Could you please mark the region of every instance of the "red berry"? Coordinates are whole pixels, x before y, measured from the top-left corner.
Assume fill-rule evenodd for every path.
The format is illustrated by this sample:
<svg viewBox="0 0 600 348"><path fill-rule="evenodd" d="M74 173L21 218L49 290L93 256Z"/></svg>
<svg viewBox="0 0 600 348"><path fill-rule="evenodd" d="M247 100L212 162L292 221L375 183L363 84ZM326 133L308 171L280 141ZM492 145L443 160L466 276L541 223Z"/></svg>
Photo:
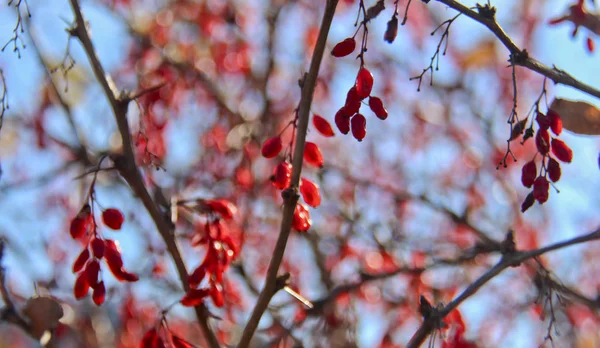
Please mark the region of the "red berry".
<svg viewBox="0 0 600 348"><path fill-rule="evenodd" d="M310 206L314 208L318 207L320 205L321 199L318 185L308 179L302 178L300 188L300 192L305 202Z"/></svg>
<svg viewBox="0 0 600 348"><path fill-rule="evenodd" d="M333 129L328 121L319 115L314 114L313 119L313 124L319 133L326 137L332 137L335 135Z"/></svg>
<svg viewBox="0 0 600 348"><path fill-rule="evenodd" d="M193 345L187 341L173 334L171 337L173 343L173 347L176 348L194 348L194 345Z"/></svg>
<svg viewBox="0 0 600 348"><path fill-rule="evenodd" d="M335 117L335 121L336 125L342 134L348 134L350 130L350 117L346 112L346 111L345 107L343 107L336 113Z"/></svg>
<svg viewBox="0 0 600 348"><path fill-rule="evenodd" d="M123 215L120 210L114 208L110 208L103 211L102 218L105 225L110 228L114 230L118 230L122 228L121 227L124 221L124 219Z"/></svg>
<svg viewBox="0 0 600 348"><path fill-rule="evenodd" d="M97 259L91 259L87 264L85 269L83 273L86 275L88 284L93 287L98 283L98 278L100 269L100 265Z"/></svg>
<svg viewBox="0 0 600 348"><path fill-rule="evenodd" d="M563 162L569 163L572 161L573 155L572 151L562 140L554 138L551 143L552 147L552 152L556 157L559 160Z"/></svg>
<svg viewBox="0 0 600 348"><path fill-rule="evenodd" d="M85 248L79 255L74 262L72 269L73 273L76 273L80 271L83 267L89 258L90 254L87 248Z"/></svg>
<svg viewBox="0 0 600 348"><path fill-rule="evenodd" d="M334 57L342 57L346 56L350 54L355 50L356 44L354 38L348 38L344 40L335 45L331 53Z"/></svg>
<svg viewBox="0 0 600 348"><path fill-rule="evenodd" d="M94 288L93 294L92 297L94 303L98 306L99 306L105 302L106 289L103 281L99 282Z"/></svg>
<svg viewBox="0 0 600 348"><path fill-rule="evenodd" d="M216 307L222 307L224 304L224 300L223 293L219 286L217 285L213 285L210 289L210 295L212 300Z"/></svg>
<svg viewBox="0 0 600 348"><path fill-rule="evenodd" d="M98 238L99 237L94 237L90 243L93 255L97 258L100 259L104 256L105 245L103 240Z"/></svg>
<svg viewBox="0 0 600 348"><path fill-rule="evenodd" d="M359 140L357 141L362 141L363 139L366 135L366 121L365 117L361 114L357 114L351 119L352 133L355 139Z"/></svg>
<svg viewBox="0 0 600 348"><path fill-rule="evenodd" d="M323 157L319 148L315 143L310 142L306 142L304 152L304 160L308 163L316 167L322 167L324 162Z"/></svg>
<svg viewBox="0 0 600 348"><path fill-rule="evenodd" d="M545 115L539 112L538 112L536 117L536 121L540 127L541 129L545 129L546 130L550 127L550 123L548 117Z"/></svg>
<svg viewBox="0 0 600 348"><path fill-rule="evenodd" d="M356 88L357 94L359 98L364 99L370 95L373 85L374 80L372 75L369 70L363 67L359 71L357 77L356 84Z"/></svg>
<svg viewBox="0 0 600 348"><path fill-rule="evenodd" d="M261 152L262 156L266 158L273 158L277 156L279 154L283 147L281 138L278 136L279 137L275 137L267 139L264 143L262 147Z"/></svg>
<svg viewBox="0 0 600 348"><path fill-rule="evenodd" d="M521 208L521 212L524 212L532 206L535 201L535 198L533 192L530 192L522 204Z"/></svg>
<svg viewBox="0 0 600 348"><path fill-rule="evenodd" d="M208 200L203 203L210 209L210 210L219 214L223 219L228 220L232 219L234 215L235 215L237 211L237 207L231 202L225 199L216 199L214 200Z"/></svg>
<svg viewBox="0 0 600 348"><path fill-rule="evenodd" d="M344 106L346 115L350 117L358 112L362 104L361 102L362 98L359 97L357 93L356 86L353 86L348 92L347 94L346 101Z"/></svg>
<svg viewBox="0 0 600 348"><path fill-rule="evenodd" d="M183 306L190 307L194 307L202 303L203 303L204 298L208 296L210 294L209 293L208 289L190 289L180 301Z"/></svg>
<svg viewBox="0 0 600 348"><path fill-rule="evenodd" d="M91 209L89 205L85 204L81 209L75 218L71 221L70 228L70 233L73 239L77 239L83 236L87 231L91 221Z"/></svg>
<svg viewBox="0 0 600 348"><path fill-rule="evenodd" d="M536 145L538 152L544 155L548 153L550 149L550 138L549 133L547 129L539 129L536 134L536 138L535 139Z"/></svg>
<svg viewBox="0 0 600 348"><path fill-rule="evenodd" d="M291 180L292 166L289 162L282 162L275 167L273 175L271 178L271 180L274 186L279 189L282 190L286 188L290 185Z"/></svg>
<svg viewBox="0 0 600 348"><path fill-rule="evenodd" d="M586 41L586 45L588 50L590 53L594 52L595 48L594 42L591 37L588 37Z"/></svg>
<svg viewBox="0 0 600 348"><path fill-rule="evenodd" d="M560 179L561 175L561 170L560 165L555 159L551 158L550 157L547 165L547 169L548 175L550 179L552 182L556 182Z"/></svg>
<svg viewBox="0 0 600 348"><path fill-rule="evenodd" d="M74 286L74 296L77 300L81 299L87 295L89 291L89 284L88 284L85 272L81 272L77 277Z"/></svg>
<svg viewBox="0 0 600 348"><path fill-rule="evenodd" d="M302 203L297 203L293 216L292 221L292 228L298 231L307 231L310 227L312 223L308 210Z"/></svg>
<svg viewBox="0 0 600 348"><path fill-rule="evenodd" d="M206 274L206 268L202 265L200 265L200 266L196 268L192 274L188 277L188 280L190 287L195 288L201 283L204 278Z"/></svg>
<svg viewBox="0 0 600 348"><path fill-rule="evenodd" d="M554 134L559 135L562 131L563 126L562 125L562 121L559 114L553 110L549 110L547 114L547 117L549 125L551 129Z"/></svg>
<svg viewBox="0 0 600 348"><path fill-rule="evenodd" d="M544 203L548 200L549 192L549 184L548 180L544 177L540 176L535 181L533 187L534 187L533 191L533 195L536 200L540 203Z"/></svg>
<svg viewBox="0 0 600 348"><path fill-rule="evenodd" d="M105 246L104 257L106 261L109 268L113 274L119 273L123 265L123 261L121 256L121 252L119 246L115 241L111 240L104 240Z"/></svg>
<svg viewBox="0 0 600 348"><path fill-rule="evenodd" d="M379 119L384 120L388 117L388 113L384 106L382 101L380 98L376 97L370 97L369 100L369 106Z"/></svg>
<svg viewBox="0 0 600 348"><path fill-rule="evenodd" d="M525 187L530 188L533 184L537 175L537 169L536 165L534 161L530 161L523 166L522 171L522 175L521 179L522 183Z"/></svg>

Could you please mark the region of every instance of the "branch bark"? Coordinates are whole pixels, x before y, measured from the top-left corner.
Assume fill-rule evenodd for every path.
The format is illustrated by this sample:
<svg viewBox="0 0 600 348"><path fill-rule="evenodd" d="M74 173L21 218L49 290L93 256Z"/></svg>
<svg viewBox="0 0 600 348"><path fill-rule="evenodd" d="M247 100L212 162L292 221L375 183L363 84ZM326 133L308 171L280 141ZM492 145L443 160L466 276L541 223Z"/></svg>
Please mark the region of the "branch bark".
<svg viewBox="0 0 600 348"><path fill-rule="evenodd" d="M81 43L88 58L94 74L101 86L108 100L114 114L122 141L122 154L112 157L121 175L127 182L133 191L141 200L154 222L167 247L169 253L173 259L183 288L186 292L190 289L187 279L188 273L173 232L173 228L166 215L161 212L145 186L142 177L136 164L132 146L130 131L127 116L127 109L131 98L124 93L119 92L111 77L106 73L97 56L86 26L78 0L70 0L71 6L75 16L74 28L70 29L70 34L78 38ZM208 325L209 312L204 305L200 305L195 308L196 315L208 345L212 348L220 347L218 340Z"/></svg>
<svg viewBox="0 0 600 348"><path fill-rule="evenodd" d="M303 157L311 105L320 66L325 49L327 38L337 5L338 0L328 0L326 5L315 49L311 61L309 71L303 80L301 98L298 110L298 122L292 167L293 167L291 183L290 187L282 193L284 201L283 215L279 235L267 273L264 287L260 294L237 347L242 348L248 347L261 318L274 294L278 291L277 284L277 274L282 261L291 228L292 218L298 198L298 189L303 161Z"/></svg>
<svg viewBox="0 0 600 348"><path fill-rule="evenodd" d="M501 42L510 52L512 62L516 65L524 67L529 69L549 78L557 84L561 84L569 86L596 97L600 99L600 90L581 82L566 72L554 67L551 68L528 56L527 51L520 49L504 31L500 25L498 24L493 16L489 17L471 9L461 3L454 0L436 0L480 23L488 28Z"/></svg>
<svg viewBox="0 0 600 348"><path fill-rule="evenodd" d="M600 240L600 227L590 233L561 242L537 249L526 251L517 251L504 255L500 261L466 288L460 295L436 313L437 315L432 316L425 320L409 342L406 348L416 348L420 346L433 330L439 327L439 322L453 310L457 308L461 303L474 294L485 284L506 269L510 267L514 267L531 258L537 257L545 253L577 244L593 241Z"/></svg>

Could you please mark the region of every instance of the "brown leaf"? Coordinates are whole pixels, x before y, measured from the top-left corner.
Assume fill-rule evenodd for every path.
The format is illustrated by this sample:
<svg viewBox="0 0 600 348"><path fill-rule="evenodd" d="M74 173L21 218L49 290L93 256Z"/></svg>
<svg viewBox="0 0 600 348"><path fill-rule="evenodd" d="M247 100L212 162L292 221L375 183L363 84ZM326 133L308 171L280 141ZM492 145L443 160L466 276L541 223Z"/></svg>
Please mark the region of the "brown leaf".
<svg viewBox="0 0 600 348"><path fill-rule="evenodd" d="M59 320L63 315L63 310L61 304L53 298L45 296L39 296L37 297L33 297L28 300L23 310L23 314L30 319L31 327L31 333L35 338L40 338L46 330L51 330L57 327Z"/></svg>
<svg viewBox="0 0 600 348"><path fill-rule="evenodd" d="M582 101L573 101L557 98L551 104L550 109L558 113L562 119L563 128L577 134L588 135L600 135L600 110L592 105Z"/></svg>

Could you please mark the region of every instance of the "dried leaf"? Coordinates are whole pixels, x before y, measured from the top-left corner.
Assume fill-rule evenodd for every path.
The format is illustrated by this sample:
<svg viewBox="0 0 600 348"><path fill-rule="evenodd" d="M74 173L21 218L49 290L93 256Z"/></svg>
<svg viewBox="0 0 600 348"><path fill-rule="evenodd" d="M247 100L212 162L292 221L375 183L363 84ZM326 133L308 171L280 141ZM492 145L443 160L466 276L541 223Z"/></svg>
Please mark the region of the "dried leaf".
<svg viewBox="0 0 600 348"><path fill-rule="evenodd" d="M31 323L31 333L35 338L40 338L46 330L51 330L57 327L58 324L63 315L63 310L61 304L53 298L45 296L39 296L37 297L33 297L28 300L23 310L23 314L29 318Z"/></svg>
<svg viewBox="0 0 600 348"><path fill-rule="evenodd" d="M562 120L563 128L577 134L588 135L600 135L600 110L592 105L582 101L574 101L557 98L551 104L550 109L558 113Z"/></svg>
<svg viewBox="0 0 600 348"><path fill-rule="evenodd" d="M458 63L462 70L479 69L491 66L495 64L497 60L496 57L496 45L495 41L491 40L487 40L479 43L474 46L470 51L466 52L458 58Z"/></svg>

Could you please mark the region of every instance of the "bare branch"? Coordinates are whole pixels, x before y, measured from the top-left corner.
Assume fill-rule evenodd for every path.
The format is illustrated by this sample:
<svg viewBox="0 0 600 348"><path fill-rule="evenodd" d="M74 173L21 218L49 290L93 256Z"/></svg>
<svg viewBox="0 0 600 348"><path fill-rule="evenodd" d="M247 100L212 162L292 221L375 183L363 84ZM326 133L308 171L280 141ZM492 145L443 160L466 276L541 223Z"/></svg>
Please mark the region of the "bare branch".
<svg viewBox="0 0 600 348"><path fill-rule="evenodd" d="M519 48L505 32L496 21L492 11L485 11L481 10L478 12L454 0L435 0L452 8L470 18L486 26L502 43L510 52L510 56L514 57L513 64L527 68L551 79L557 84L569 86L596 97L600 99L600 90L581 82L566 72L554 67L551 68L530 57L525 49Z"/></svg>
<svg viewBox="0 0 600 348"><path fill-rule="evenodd" d="M112 157L120 173L140 199L152 218L158 230L166 245L169 252L175 263L179 277L185 291L189 291L188 273L180 252L173 230L174 227L170 224L168 214L161 212L146 188L135 161L128 122L126 116L128 104L130 100L125 94L123 99L116 86L101 64L97 56L86 26L78 0L70 0L71 6L75 15L75 24L69 33L79 39L87 55L96 78L101 85L115 116L122 142L122 154ZM210 347L215 348L220 346L218 340L208 325L209 313L203 304L195 307L196 315L205 337Z"/></svg>
<svg viewBox="0 0 600 348"><path fill-rule="evenodd" d="M297 191L299 184L311 105L320 66L323 56L329 31L337 5L338 0L328 0L325 6L325 10L308 74L307 73L302 85L302 92L298 114L298 125L292 166L293 168L291 186L282 193L284 200L283 214L279 236L270 262L264 287L258 299L251 316L243 332L238 348L247 348L261 318L271 299L277 290L277 274L282 261L291 228L292 218L299 196Z"/></svg>

